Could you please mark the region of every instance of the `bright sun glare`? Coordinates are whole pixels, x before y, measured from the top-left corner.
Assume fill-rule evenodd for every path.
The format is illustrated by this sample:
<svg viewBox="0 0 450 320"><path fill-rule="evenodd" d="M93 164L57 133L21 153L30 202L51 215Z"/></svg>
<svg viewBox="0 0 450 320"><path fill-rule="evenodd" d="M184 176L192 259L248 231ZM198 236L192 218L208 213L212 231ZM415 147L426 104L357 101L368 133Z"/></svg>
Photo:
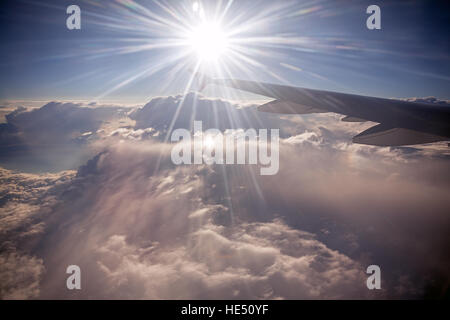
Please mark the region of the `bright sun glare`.
<svg viewBox="0 0 450 320"><path fill-rule="evenodd" d="M144 6L133 0L119 1L122 5L113 7L117 12L117 19L124 22L119 24L112 23L109 16L100 26L121 33L120 48L98 48L89 53L102 57L106 54L129 54L143 52L152 52L148 64L130 72L128 76L119 76L110 82L114 84L100 96L96 97L97 100L137 80L152 76L164 71L169 80L157 84L162 91L179 86L187 93L195 86L196 73L203 73L216 78L254 78L271 80L276 78L278 82L286 82L274 69L278 70L276 62L280 61L279 65L292 71L308 73L299 67L281 61L285 56L285 50L294 50L310 54L322 48L326 49L330 46L323 45L317 40L279 29L280 20L291 19L320 10L319 6L303 9L303 5L285 1L274 1L274 4L261 11L253 10L254 5L247 9L247 2L230 0L212 1L203 0L169 1L153 1L153 6ZM189 71L190 77L186 83L181 83L185 78L179 75L184 71ZM310 76L324 78L318 74L309 73ZM227 91L227 95L235 94L235 91ZM267 36L267 30L274 31ZM131 15L126 19L124 14ZM220 91L228 89L220 87Z"/></svg>
<svg viewBox="0 0 450 320"><path fill-rule="evenodd" d="M197 55L200 60L209 62L218 60L228 49L228 39L226 35L223 31L221 27L218 23L210 22L203 21L199 26L195 27L191 31L188 36L188 42L192 49Z"/></svg>

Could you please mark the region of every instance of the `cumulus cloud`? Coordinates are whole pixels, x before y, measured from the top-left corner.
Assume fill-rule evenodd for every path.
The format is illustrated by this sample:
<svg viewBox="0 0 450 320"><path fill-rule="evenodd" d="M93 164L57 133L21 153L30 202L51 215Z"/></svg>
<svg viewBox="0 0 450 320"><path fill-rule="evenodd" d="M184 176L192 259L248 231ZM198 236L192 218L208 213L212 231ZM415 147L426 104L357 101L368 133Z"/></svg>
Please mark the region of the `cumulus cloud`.
<svg viewBox="0 0 450 320"><path fill-rule="evenodd" d="M329 248L310 233L291 228L279 219L253 223L236 209L232 211L222 193L223 184L214 168L204 166L190 167L174 167L168 160L167 146L135 142L113 146L80 170L64 200L52 214L52 223L65 225L42 237L40 248L35 254L43 258L47 271L41 283L41 297L71 297L70 293L58 284L63 283L66 275L61 271L69 264L78 264L89 279L77 297L124 298L184 299L191 298L324 298L361 297L365 295L362 267L355 261L338 251Z"/></svg>
<svg viewBox="0 0 450 320"><path fill-rule="evenodd" d="M25 238L30 235L36 233L40 230L42 217L56 202L56 196L65 185L75 175L75 171L64 171L57 174L28 174L16 172L0 168L0 204L2 209L0 212L0 239L3 245L10 243L12 239L16 240Z"/></svg>
<svg viewBox="0 0 450 320"><path fill-rule="evenodd" d="M157 98L129 115L136 121L103 135L94 144L99 153L74 172L68 172L51 175L25 175L3 170L5 186L2 192L0 228L10 244L0 256L12 266L22 260L29 269L31 282L0 284L2 294L7 298L21 297L25 291L37 298L147 298L160 299L227 298L272 299L420 297L441 290L449 283L448 219L450 182L448 156L409 148L382 148L352 145L348 139L366 125L342 123L337 115L297 116L277 120L275 115L261 116L250 107L239 109L225 101L209 99L190 94L186 97ZM171 128L190 128L193 120L205 120L204 130L218 121L223 129L238 128L235 118L242 117L242 127L283 127L284 133L280 146L280 172L274 176L260 176L258 166L235 165L227 166L214 165L176 166L170 160L171 145L159 140ZM365 285L365 268L372 263L382 268L382 292L368 291ZM82 291L65 290L66 267L72 264L80 265L82 272ZM0 274L11 275L12 267L6 267Z"/></svg>
<svg viewBox="0 0 450 320"><path fill-rule="evenodd" d="M429 103L445 105L449 105L450 104L450 100L440 99L430 96L431 97L417 98L418 97L410 98L406 98L403 100L415 102Z"/></svg>
<svg viewBox="0 0 450 320"><path fill-rule="evenodd" d="M146 249L127 244L125 236L114 235L99 249L102 261L108 261L110 265L100 262L100 267L104 271L113 291L132 293L132 298L148 297L154 299L212 299L299 299L353 297L363 297L365 292L363 288L364 278L359 265L344 255L329 249L310 234L291 229L279 221L269 223L242 224L230 231L207 223L190 236L190 241L185 245L181 244L171 249L157 243Z"/></svg>
<svg viewBox="0 0 450 320"><path fill-rule="evenodd" d="M124 111L116 107L99 107L93 108L77 103L70 103L50 102L42 107L28 111L26 108L20 107L6 116L7 124L3 125L2 129L8 133L16 133L27 142L31 144L51 144L56 142L65 141L74 137L75 133L82 133L90 131L96 131L104 121L108 121L115 115Z"/></svg>
<svg viewBox="0 0 450 320"><path fill-rule="evenodd" d="M192 92L184 96L183 95L155 98L143 107L137 109L130 114L130 118L136 121L135 129L153 128L165 134L169 131L179 128L191 129L194 121L202 121L203 130L214 128L224 131L228 129L243 129L252 128L257 129L278 128L282 137L286 133L284 127L288 122L284 120L280 120L278 116L257 111L256 106L252 106L242 107L224 100L206 98L199 94Z"/></svg>
<svg viewBox="0 0 450 320"><path fill-rule="evenodd" d="M52 207L57 203L56 199L67 182L74 176L75 172L68 171L57 174L45 174L39 175L18 173L0 168L0 299L26 299L39 297L40 291L40 281L45 270L42 259L28 253L44 233L46 228L46 222Z"/></svg>
<svg viewBox="0 0 450 320"><path fill-rule="evenodd" d="M147 139L156 138L160 136L160 132L159 132L152 128L138 129L136 130L132 128L126 127L122 127L112 131L109 135L109 136L114 137L119 137L120 139L139 140L143 140Z"/></svg>
<svg viewBox="0 0 450 320"><path fill-rule="evenodd" d="M3 166L14 169L21 169L27 171L36 171L36 169L46 171L58 171L64 168L76 168L81 158L84 162L91 154L84 148L85 143L93 133L100 129L102 125L114 119L119 119L125 117L128 109L116 106L85 106L79 103L50 102L39 108L29 109L20 107L5 115L6 123L0 123L0 160Z"/></svg>
<svg viewBox="0 0 450 320"><path fill-rule="evenodd" d="M284 140L285 143L290 144L296 145L305 143L309 143L317 145L319 145L322 141L318 134L314 133L316 132L305 131L304 133L293 136L290 137Z"/></svg>
<svg viewBox="0 0 450 320"><path fill-rule="evenodd" d="M0 299L26 299L35 298L40 294L39 285L44 269L42 259L25 255L18 255L17 253L1 254L0 257Z"/></svg>

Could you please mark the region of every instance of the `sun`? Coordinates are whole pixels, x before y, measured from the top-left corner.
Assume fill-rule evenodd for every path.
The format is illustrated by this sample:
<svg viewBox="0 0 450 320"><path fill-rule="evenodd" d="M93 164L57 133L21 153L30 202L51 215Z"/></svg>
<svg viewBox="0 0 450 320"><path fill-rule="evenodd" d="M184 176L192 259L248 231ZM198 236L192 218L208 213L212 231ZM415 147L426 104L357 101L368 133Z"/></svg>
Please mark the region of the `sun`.
<svg viewBox="0 0 450 320"><path fill-rule="evenodd" d="M191 49L197 56L200 61L211 62L215 62L225 55L229 48L229 40L219 23L214 22L202 21L199 25L192 28L187 37L187 42Z"/></svg>

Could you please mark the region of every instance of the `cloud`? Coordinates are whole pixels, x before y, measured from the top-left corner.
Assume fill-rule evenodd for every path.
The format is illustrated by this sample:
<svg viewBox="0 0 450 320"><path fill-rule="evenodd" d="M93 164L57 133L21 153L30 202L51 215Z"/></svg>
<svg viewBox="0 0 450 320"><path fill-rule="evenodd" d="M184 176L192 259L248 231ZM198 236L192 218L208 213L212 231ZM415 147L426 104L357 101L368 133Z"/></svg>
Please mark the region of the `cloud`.
<svg viewBox="0 0 450 320"><path fill-rule="evenodd" d="M312 234L291 228L278 218L256 223L240 215L239 210L231 212L226 200L214 201L222 196L222 183L214 168L204 166L176 167L170 163L167 146L140 142L110 144L108 150L81 168L59 204L52 213L52 225L48 227L52 232L43 235L39 250L32 252L44 260L46 271L41 283L41 298L69 298L74 296L60 284L65 282L66 273L62 272L68 264L77 264L90 281L82 284L83 289L75 297L176 299L237 298L249 299L266 298L276 299L361 297L365 294L363 273L360 264L336 250L331 250ZM100 185L109 186L104 190ZM158 158L161 165L157 169ZM229 221L233 214L234 222Z"/></svg>
<svg viewBox="0 0 450 320"><path fill-rule="evenodd" d="M40 294L39 283L44 271L42 260L35 257L31 257L26 255L19 255L15 253L11 253L6 255L4 254L0 255L0 299L25 299L36 298Z"/></svg>
<svg viewBox="0 0 450 320"><path fill-rule="evenodd" d="M305 142L313 144L318 145L322 142L320 138L316 133L308 131L305 131L304 133L293 136L290 137L284 140L285 143L290 144L296 145L305 143Z"/></svg>
<svg viewBox="0 0 450 320"><path fill-rule="evenodd" d="M114 119L119 119L126 116L127 109L116 106L85 106L80 103L72 103L50 102L39 108L29 110L23 107L19 107L13 111L5 115L6 123L0 123L0 160L3 166L13 169L20 169L26 171L57 171L67 168L75 168L83 161L92 155L85 146L90 137L87 133L93 133L100 129L102 125Z"/></svg>
<svg viewBox="0 0 450 320"><path fill-rule="evenodd" d="M431 103L435 104L448 105L450 104L450 100L439 99L435 97L429 96L431 97L417 98L418 97L410 98L406 98L403 100L414 102Z"/></svg>
<svg viewBox="0 0 450 320"><path fill-rule="evenodd" d="M207 98L197 93L192 92L184 96L180 95L167 97L162 97L153 99L143 107L137 109L130 114L130 118L136 121L135 129L153 128L158 131L165 134L169 131L179 128L191 129L194 121L202 121L203 130L214 128L224 131L228 129L243 129L252 128L256 129L279 128L282 137L285 133L284 126L287 122L279 119L276 115L260 112L253 106L242 107L224 100Z"/></svg>
<svg viewBox="0 0 450 320"><path fill-rule="evenodd" d="M25 238L39 230L42 217L56 202L56 197L76 173L73 171L65 171L55 174L28 174L15 172L0 168L0 205L2 210L0 212L0 239L3 244L16 240Z"/></svg>
<svg viewBox="0 0 450 320"><path fill-rule="evenodd" d="M99 250L101 258L100 266L106 274L111 291L127 292L131 294L130 298L147 297L153 299L297 299L353 297L360 297L364 295L364 280L360 267L351 259L328 248L310 234L291 229L278 220L268 223L241 224L230 233L213 225L206 224L191 235L191 239L187 245L180 244L170 249L159 243L144 249L127 243L125 236L116 235L109 238Z"/></svg>
<svg viewBox="0 0 450 320"><path fill-rule="evenodd" d="M152 128L139 129L135 130L131 128L128 128L122 127L112 131L109 135L109 136L114 137L120 137L121 139L138 140L143 140L152 138L156 138L160 136L159 132Z"/></svg>
<svg viewBox="0 0 450 320"><path fill-rule="evenodd" d="M7 120L7 124L3 126L5 131L15 132L28 143L38 145L42 145L64 142L73 138L75 133L81 134L90 131L95 131L100 128L102 123L109 120L114 116L123 111L116 107L101 107L91 108L78 103L67 103L51 102L38 109L28 110L22 107L5 116Z"/></svg>
<svg viewBox="0 0 450 320"><path fill-rule="evenodd" d="M258 166L235 165L229 166L212 165L176 166L170 160L171 144L161 142L159 134L167 131L183 97L156 98L130 115L136 122L98 135L94 128L88 130L98 138L91 143L99 152L74 173L69 171L51 175L31 175L2 170L0 231L9 242L0 256L11 265L25 259L30 267L31 283L39 283L38 287L10 283L0 286L6 297L17 297L22 289L33 293L28 297L47 298L143 298L166 299L217 298L279 299L312 298L418 298L444 289L449 282L450 258L448 254L449 168L448 157L436 151L425 152L420 149L355 146L347 138L369 124L351 124L339 122L339 115L321 115L283 119L284 136L280 145L280 172L274 176L260 176ZM211 124L218 120L225 129L235 128L225 114L237 112L231 103L201 97L189 94L185 100L186 115L181 110L173 128L190 126L194 100L200 106L198 116ZM382 292L368 291L365 286L365 268L371 264L380 265L382 272ZM66 267L72 264L80 265L82 272L82 291L65 290ZM270 116L261 125L281 125ZM243 119L253 113L251 108L238 114ZM244 126L252 126L262 118L254 118ZM225 113L216 119L210 109Z"/></svg>
<svg viewBox="0 0 450 320"><path fill-rule="evenodd" d="M57 203L56 199L62 188L76 173L68 171L57 174L38 175L18 173L0 168L0 299L27 299L39 297L40 291L40 284L45 268L42 259L28 253L44 234L51 207Z"/></svg>

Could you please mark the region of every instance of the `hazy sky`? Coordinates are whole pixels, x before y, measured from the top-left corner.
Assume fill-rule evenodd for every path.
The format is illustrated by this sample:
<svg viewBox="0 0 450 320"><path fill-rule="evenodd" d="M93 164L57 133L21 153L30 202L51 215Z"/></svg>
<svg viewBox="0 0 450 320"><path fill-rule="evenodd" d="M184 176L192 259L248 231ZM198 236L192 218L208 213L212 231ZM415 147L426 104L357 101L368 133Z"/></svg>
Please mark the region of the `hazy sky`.
<svg viewBox="0 0 450 320"><path fill-rule="evenodd" d="M206 18L213 21L223 14L222 32L234 34L230 38L239 43L238 54L231 54L216 63L216 67L229 70L228 75L238 78L386 97L412 97L435 96L439 98L448 98L450 78L448 21L450 12L448 1L380 1L382 30L370 30L366 29L366 8L374 1L234 1L228 8L225 0L204 7ZM195 59L183 43L185 36L183 32L197 23L192 0L176 1L134 1L128 0L106 1L41 1L3 0L0 9L2 48L0 52L0 100L23 99L61 100L65 99L94 100L106 99L128 102L145 102L154 96L181 93L186 89L190 74L189 68L195 66ZM81 30L67 30L66 25L66 7L75 3L81 7Z"/></svg>

